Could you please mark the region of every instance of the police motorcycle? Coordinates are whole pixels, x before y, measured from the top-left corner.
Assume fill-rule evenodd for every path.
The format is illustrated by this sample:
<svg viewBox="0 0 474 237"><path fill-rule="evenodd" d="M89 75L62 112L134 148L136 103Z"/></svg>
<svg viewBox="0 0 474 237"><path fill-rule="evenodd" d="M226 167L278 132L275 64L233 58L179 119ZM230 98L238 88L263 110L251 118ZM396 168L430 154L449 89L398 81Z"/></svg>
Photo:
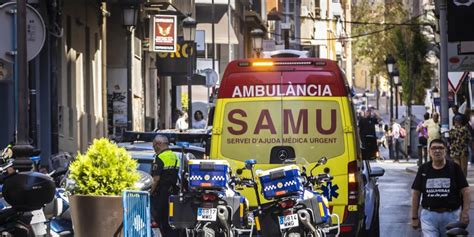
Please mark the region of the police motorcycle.
<svg viewBox="0 0 474 237"><path fill-rule="evenodd" d="M21 237L26 236L43 236L47 234L45 224L46 220L42 209L45 205L53 200L55 189L54 181L47 175L32 171L21 172L15 169L14 163L14 159L7 159L5 164L0 168L0 172L2 176L2 195L5 202L3 207L0 211L0 236L17 236Z"/></svg>
<svg viewBox="0 0 474 237"><path fill-rule="evenodd" d="M326 163L327 158L322 157L308 174L306 169L303 165L303 172L294 164L263 171L260 170L254 171L256 160L246 160L244 169L250 170L252 177L251 179L242 179L247 182L247 186L252 186L256 194L258 207L254 210L253 215L257 232L263 236L306 237L338 236L340 231L340 224L339 217L335 214L330 214L327 199L318 192L313 191L314 188L318 188L322 184L331 180L330 174L320 174L316 176L311 176L313 170L317 167ZM258 186L254 176L258 177L261 187L261 192L268 203L262 203ZM334 217L338 222L334 225L332 224L331 217ZM238 174L242 174L242 170L238 169Z"/></svg>
<svg viewBox="0 0 474 237"><path fill-rule="evenodd" d="M185 166L183 170L179 193L176 195L171 195L169 201L169 222L172 227L176 229L185 230L187 236L212 237L216 236L231 237L237 236L245 231L247 220L247 200L233 189L233 180L231 176L231 170L228 162L224 160L194 160L185 160Z"/></svg>

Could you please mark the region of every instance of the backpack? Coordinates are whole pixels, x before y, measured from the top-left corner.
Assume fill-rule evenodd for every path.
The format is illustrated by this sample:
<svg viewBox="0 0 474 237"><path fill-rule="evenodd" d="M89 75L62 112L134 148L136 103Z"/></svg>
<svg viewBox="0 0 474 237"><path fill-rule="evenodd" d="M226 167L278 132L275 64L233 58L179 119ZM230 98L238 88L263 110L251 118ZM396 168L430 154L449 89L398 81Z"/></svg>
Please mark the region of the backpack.
<svg viewBox="0 0 474 237"><path fill-rule="evenodd" d="M399 132L400 136L400 138L405 138L407 134L406 130L402 127L401 127Z"/></svg>

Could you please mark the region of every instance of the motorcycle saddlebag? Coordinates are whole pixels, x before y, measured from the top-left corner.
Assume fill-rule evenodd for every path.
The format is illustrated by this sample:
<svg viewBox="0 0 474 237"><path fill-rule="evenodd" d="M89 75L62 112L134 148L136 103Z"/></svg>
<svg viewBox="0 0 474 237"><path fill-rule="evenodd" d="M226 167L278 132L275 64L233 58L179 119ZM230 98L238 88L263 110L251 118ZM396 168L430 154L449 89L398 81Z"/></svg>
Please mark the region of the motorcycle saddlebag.
<svg viewBox="0 0 474 237"><path fill-rule="evenodd" d="M247 205L244 196L240 196L236 195L238 196L229 197L225 197L223 198L227 205L230 206L232 211L231 216L232 223L235 227L239 228L243 228L246 226L246 222L248 217L248 212L246 211Z"/></svg>
<svg viewBox="0 0 474 237"><path fill-rule="evenodd" d="M197 205L193 202L192 198L186 198L181 202L178 195L171 195L169 199L169 224L173 227L179 229L189 228L193 228L197 223Z"/></svg>
<svg viewBox="0 0 474 237"><path fill-rule="evenodd" d="M304 206L312 211L313 219L316 225L317 224L321 224L326 223L330 220L330 216L329 207L327 199L323 196L318 194L316 194L312 197L301 201L299 202L304 205Z"/></svg>
<svg viewBox="0 0 474 237"><path fill-rule="evenodd" d="M7 178L4 183L3 190L3 195L6 201L14 208L20 211L30 211L39 209L53 200L55 193L55 184L49 176L36 172L22 172L13 175Z"/></svg>

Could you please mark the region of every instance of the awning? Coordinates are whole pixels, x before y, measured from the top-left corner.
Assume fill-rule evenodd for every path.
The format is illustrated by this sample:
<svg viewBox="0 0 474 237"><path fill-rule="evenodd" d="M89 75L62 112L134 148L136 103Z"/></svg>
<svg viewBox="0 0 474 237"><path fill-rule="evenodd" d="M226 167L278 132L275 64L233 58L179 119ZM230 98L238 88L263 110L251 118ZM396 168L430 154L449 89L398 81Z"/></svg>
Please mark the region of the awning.
<svg viewBox="0 0 474 237"><path fill-rule="evenodd" d="M218 44L228 44L228 29L227 14L226 12L218 23L214 25L215 33L215 43ZM213 43L212 42L212 24L204 23L199 23L196 30L204 30L205 32L205 42L209 44ZM231 28L230 31L230 44L239 44L237 37L233 28Z"/></svg>

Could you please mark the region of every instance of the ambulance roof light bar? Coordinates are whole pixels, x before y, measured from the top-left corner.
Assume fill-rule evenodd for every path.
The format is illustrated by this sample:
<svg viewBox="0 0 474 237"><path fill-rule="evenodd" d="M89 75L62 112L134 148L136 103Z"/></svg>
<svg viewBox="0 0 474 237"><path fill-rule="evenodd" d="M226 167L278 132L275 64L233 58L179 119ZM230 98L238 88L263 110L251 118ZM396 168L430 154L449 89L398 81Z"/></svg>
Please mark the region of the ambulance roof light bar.
<svg viewBox="0 0 474 237"><path fill-rule="evenodd" d="M251 62L246 61L242 62L239 62L238 65L240 67L247 67L251 66L256 67L261 67L282 66L302 66L307 65L322 66L326 66L326 62L324 61L315 61L317 62L309 61L261 61Z"/></svg>

